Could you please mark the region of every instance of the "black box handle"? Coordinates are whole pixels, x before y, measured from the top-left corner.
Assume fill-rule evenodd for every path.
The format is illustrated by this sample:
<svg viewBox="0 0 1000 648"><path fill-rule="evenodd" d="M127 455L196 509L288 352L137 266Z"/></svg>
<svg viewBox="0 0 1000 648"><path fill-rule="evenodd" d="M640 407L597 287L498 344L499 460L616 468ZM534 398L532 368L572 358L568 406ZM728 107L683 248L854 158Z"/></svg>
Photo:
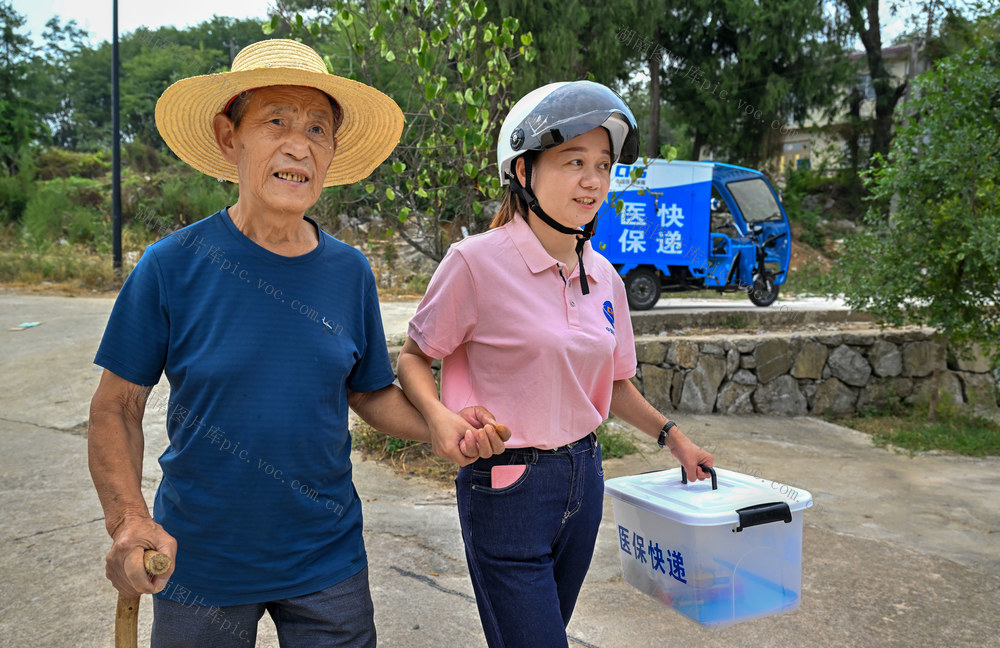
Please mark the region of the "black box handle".
<svg viewBox="0 0 1000 648"><path fill-rule="evenodd" d="M717 477L714 468L703 465L700 465L700 467L711 475L712 490L718 490L717 481ZM682 464L681 469L682 484L687 484L688 480L687 475L685 469Z"/></svg>
<svg viewBox="0 0 1000 648"><path fill-rule="evenodd" d="M792 520L791 512L787 502L771 502L747 507L737 510L740 522L738 527L732 531L741 533L744 528L780 521L789 524Z"/></svg>

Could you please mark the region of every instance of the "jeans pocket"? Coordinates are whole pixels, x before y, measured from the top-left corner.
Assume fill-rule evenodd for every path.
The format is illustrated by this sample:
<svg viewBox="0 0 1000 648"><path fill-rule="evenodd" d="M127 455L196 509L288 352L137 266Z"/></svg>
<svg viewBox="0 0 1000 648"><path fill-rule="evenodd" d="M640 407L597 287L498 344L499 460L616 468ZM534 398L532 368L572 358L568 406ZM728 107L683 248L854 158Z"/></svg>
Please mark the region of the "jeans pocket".
<svg viewBox="0 0 1000 648"><path fill-rule="evenodd" d="M473 468L471 472L471 489L478 492L493 493L507 493L515 490L527 481L528 476L531 471L532 466L529 464L500 464L487 470L482 470ZM500 468L501 479L504 471L516 470L518 467L524 470L512 481L508 479L506 484L498 488L493 486L495 478L492 468Z"/></svg>
<svg viewBox="0 0 1000 648"><path fill-rule="evenodd" d="M598 475L603 478L604 476L604 471L602 457L602 448L600 442L596 442L596 451L594 455L594 459L597 472Z"/></svg>

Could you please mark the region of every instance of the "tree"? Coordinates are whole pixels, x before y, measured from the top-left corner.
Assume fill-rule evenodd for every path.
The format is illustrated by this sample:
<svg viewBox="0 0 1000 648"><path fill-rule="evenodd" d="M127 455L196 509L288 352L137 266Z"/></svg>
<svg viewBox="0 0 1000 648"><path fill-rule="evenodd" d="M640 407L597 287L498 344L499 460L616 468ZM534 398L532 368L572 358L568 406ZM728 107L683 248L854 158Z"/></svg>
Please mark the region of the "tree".
<svg viewBox="0 0 1000 648"><path fill-rule="evenodd" d="M517 17L522 32L530 32L538 55L532 62L522 58L514 62L514 75L511 89L514 97L521 97L536 88L551 82L590 79L612 87L627 79L630 67L626 60L635 53L622 47L616 36L619 25L628 20L635 10L632 2L604 0L568 0L564 2L529 0L499 0L489 8L488 19L499 21L506 16Z"/></svg>
<svg viewBox="0 0 1000 648"><path fill-rule="evenodd" d="M121 123L124 142L139 141L155 149L166 150L154 124L154 108L158 97L171 83L186 77L227 70L235 53L247 45L265 38L258 20L237 20L217 16L194 27L183 30L165 26L152 30L142 27L120 38L121 82ZM111 116L109 76L111 63L111 43L103 42L92 48L79 43L69 48L50 43L50 57L63 57L53 64L49 77L60 106L55 118L53 139L57 146L79 151L93 151L110 148ZM70 25L61 29L54 29L53 34L65 42Z"/></svg>
<svg viewBox="0 0 1000 648"><path fill-rule="evenodd" d="M693 0L680 6L653 1L640 3L632 23L641 27L622 30L619 37L639 53L637 59L660 84L659 94L650 100L651 125L647 151L659 150L654 138L660 131L655 114L657 102L664 101L672 124L685 123L692 138L692 155L696 160L705 147L726 159L756 165L774 156L788 121L804 118L808 111L830 105L838 79L844 78L846 66L840 60L836 25L824 16L822 3L785 0L765 4L744 0Z"/></svg>
<svg viewBox="0 0 1000 648"><path fill-rule="evenodd" d="M38 58L29 37L19 32L25 23L25 18L16 12L8 1L2 0L0 4L0 164L5 176L17 174L18 162L25 148L48 135L41 115L42 109L32 87L32 77Z"/></svg>
<svg viewBox="0 0 1000 648"><path fill-rule="evenodd" d="M46 120L52 135L51 143L61 145L64 133L73 130L72 119L72 96L68 89L68 85L74 60L82 54L90 49L86 41L89 32L78 28L76 21L72 19L63 26L58 16L54 16L47 22L43 37L46 43L44 50L44 57L37 57L31 81L33 92L39 99L41 111L47 115ZM105 68L104 85L108 85L107 68Z"/></svg>
<svg viewBox="0 0 1000 648"><path fill-rule="evenodd" d="M844 0L850 25L863 44L866 64L874 95L875 107L875 115L871 124L869 157L885 156L892 140L893 115L897 104L907 91L908 79L894 84L885 64L882 52L882 41L879 8L879 0Z"/></svg>
<svg viewBox="0 0 1000 648"><path fill-rule="evenodd" d="M932 65L939 60L965 51L974 47L987 36L986 31L990 28L988 20L976 20L974 12L970 18L954 7L944 5L937 32L931 31L931 26L935 24L929 15L927 22L927 26L922 33L926 47L926 55L928 60ZM901 40L905 40L905 34Z"/></svg>
<svg viewBox="0 0 1000 648"><path fill-rule="evenodd" d="M938 60L969 48L972 43L970 29L973 22L964 17L957 5L964 4L966 10L978 11L974 2L960 2L956 0L912 0L908 3L898 0L888 4L889 15L898 17L910 9L906 21L909 29L897 35L892 45L909 45L910 51L906 79L894 84L887 71L883 57L880 8L879 3L865 0L845 0L837 5L843 12L848 28L845 41L860 39L864 49L863 66L870 83L853 83L844 100L848 117L839 131L846 144L845 167L841 176L849 195L859 201L864 191L860 173L868 167L876 153L884 157L888 151L893 135L893 121L897 106L910 92L913 77L925 66L932 65ZM862 117L862 105L869 91L875 96L874 117ZM863 150L862 141L868 141L867 149Z"/></svg>
<svg viewBox="0 0 1000 648"><path fill-rule="evenodd" d="M483 0L471 4L458 0L424 4L408 0L339 1L326 4L309 23L300 13L274 16L267 29L277 28L283 21L292 27L293 34L325 54L329 69L367 83L390 95L401 107L406 117L401 141L387 162L373 173L356 200L371 212L388 215L408 245L437 262L464 228L472 234L485 228L493 214L484 214L484 203L498 199L501 192L494 151L498 129L511 104L511 61L519 57L533 58L531 33L519 34L518 20L505 17L499 25L486 19L487 9ZM345 195L358 190L349 186L341 190Z"/></svg>
<svg viewBox="0 0 1000 648"><path fill-rule="evenodd" d="M985 344L996 361L1000 361L1000 126L1000 18L999 11L988 18L978 47L940 61L935 69L918 78L914 100L909 104L907 120L896 119L898 131L888 154L866 176L873 204L864 218L869 229L846 240L840 266L842 290L850 307L867 310L889 325L922 324L936 328L951 343L961 349L976 341Z"/></svg>

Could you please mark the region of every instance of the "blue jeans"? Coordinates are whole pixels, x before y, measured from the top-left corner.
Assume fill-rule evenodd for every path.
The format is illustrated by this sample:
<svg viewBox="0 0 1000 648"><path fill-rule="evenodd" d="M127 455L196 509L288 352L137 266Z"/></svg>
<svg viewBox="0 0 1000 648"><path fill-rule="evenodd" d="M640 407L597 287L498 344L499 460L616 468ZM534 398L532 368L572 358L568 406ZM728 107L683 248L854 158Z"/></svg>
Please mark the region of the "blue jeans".
<svg viewBox="0 0 1000 648"><path fill-rule="evenodd" d="M481 459L461 469L456 480L459 514L470 572L486 640L491 648L527 648L568 646L566 629L591 560L603 511L604 482L600 448L593 433L578 442L551 451L532 448L509 449L491 459ZM491 488L491 468L500 465L525 465L525 470L515 482L502 488Z"/></svg>
<svg viewBox="0 0 1000 648"><path fill-rule="evenodd" d="M272 602L219 607L186 604L154 597L154 615L150 648L244 648L256 646L257 622L267 610L276 626L280 647L285 648L374 648L377 644L367 566L362 571L333 586L312 594Z"/></svg>

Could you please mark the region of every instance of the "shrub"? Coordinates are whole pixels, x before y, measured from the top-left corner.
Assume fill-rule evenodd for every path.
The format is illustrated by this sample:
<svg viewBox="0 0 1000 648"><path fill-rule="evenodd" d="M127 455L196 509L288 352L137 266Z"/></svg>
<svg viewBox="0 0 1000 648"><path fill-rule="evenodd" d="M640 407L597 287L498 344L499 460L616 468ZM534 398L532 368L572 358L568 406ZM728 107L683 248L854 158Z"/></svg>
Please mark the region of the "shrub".
<svg viewBox="0 0 1000 648"><path fill-rule="evenodd" d="M20 175L9 177L0 177L0 223L14 222L20 219L29 200L31 191L31 183L23 181Z"/></svg>
<svg viewBox="0 0 1000 648"><path fill-rule="evenodd" d="M122 166L139 173L153 173L159 171L163 162L161 155L156 149L141 141L135 140L123 144L122 149Z"/></svg>
<svg viewBox="0 0 1000 648"><path fill-rule="evenodd" d="M81 178L100 178L109 171L111 166L111 154L107 150L96 153L81 153L55 148L50 148L38 155L37 161L38 177L43 180L51 180L57 178L69 178L74 176Z"/></svg>
<svg viewBox="0 0 1000 648"><path fill-rule="evenodd" d="M812 247L822 249L825 243L826 234L819 226L820 212L808 205L815 204L815 200L808 200L809 197L823 197L835 189L835 181L821 176L818 172L807 169L797 169L789 168L786 174L786 179L782 197L782 201L790 222L800 224L804 227L798 238Z"/></svg>
<svg viewBox="0 0 1000 648"><path fill-rule="evenodd" d="M980 341L994 360L1000 360L1000 241L1000 128L1000 43L992 36L1000 22L1000 12L996 13L982 45L938 62L933 70L920 76L913 87L915 99L907 104L907 111L897 117L897 132L888 156L876 158L865 181L872 194L864 231L847 238L838 268L847 306L864 310L888 325L923 325L933 327L958 349Z"/></svg>
<svg viewBox="0 0 1000 648"><path fill-rule="evenodd" d="M32 248L39 251L47 250L51 244L62 239L73 244L85 244L99 250L106 250L110 242L110 219L103 215L100 208L106 198L101 184L96 181L77 178L60 179L40 183L25 207L22 224L25 239Z"/></svg>
<svg viewBox="0 0 1000 648"><path fill-rule="evenodd" d="M160 219L178 220L183 226L211 215L223 207L234 204L238 194L235 184L219 182L201 174L194 175L185 174L171 177L160 186L162 195L158 208L156 204L147 205L147 209L151 209L158 214Z"/></svg>
<svg viewBox="0 0 1000 648"><path fill-rule="evenodd" d="M35 156L30 149L26 148L21 151L17 166L17 173L12 176L0 176L0 225L20 220L33 192L33 183L35 176Z"/></svg>
<svg viewBox="0 0 1000 648"><path fill-rule="evenodd" d="M637 452L639 449L631 437L619 424L609 421L605 421L598 426L596 433L602 449L602 455L604 459L622 457Z"/></svg>

